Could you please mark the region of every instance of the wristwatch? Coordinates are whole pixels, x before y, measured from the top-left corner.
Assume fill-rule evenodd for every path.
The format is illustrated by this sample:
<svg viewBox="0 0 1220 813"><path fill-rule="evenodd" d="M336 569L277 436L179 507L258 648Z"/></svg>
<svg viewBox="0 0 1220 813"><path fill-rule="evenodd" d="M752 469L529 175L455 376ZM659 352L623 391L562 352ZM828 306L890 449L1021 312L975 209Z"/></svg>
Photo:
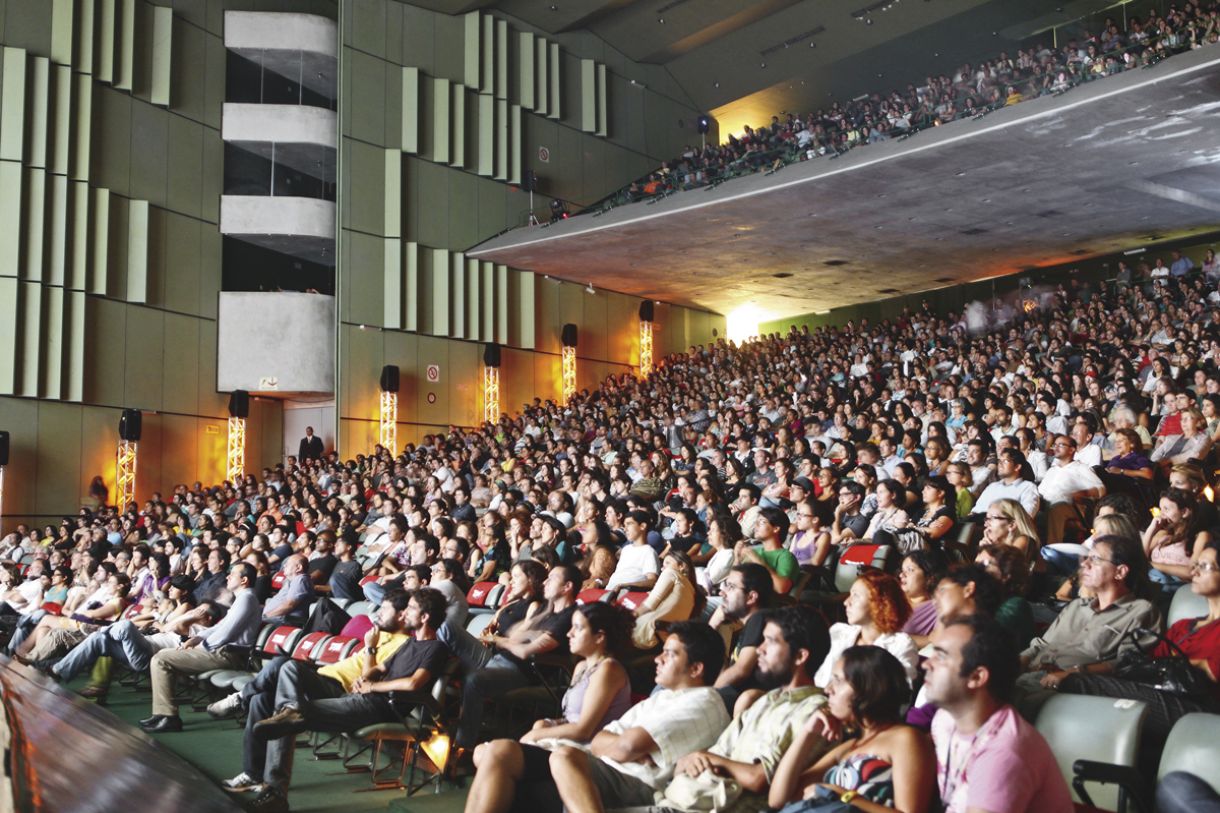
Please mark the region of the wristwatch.
<svg viewBox="0 0 1220 813"><path fill-rule="evenodd" d="M850 805L851 803L859 794L856 790L848 790L841 795L840 800L841 803Z"/></svg>

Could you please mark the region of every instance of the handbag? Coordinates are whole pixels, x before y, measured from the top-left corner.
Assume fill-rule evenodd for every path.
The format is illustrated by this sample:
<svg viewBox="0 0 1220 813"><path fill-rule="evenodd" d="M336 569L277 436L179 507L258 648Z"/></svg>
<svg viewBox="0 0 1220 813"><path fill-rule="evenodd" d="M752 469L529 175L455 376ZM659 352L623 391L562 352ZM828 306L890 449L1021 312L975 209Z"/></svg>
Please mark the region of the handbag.
<svg viewBox="0 0 1220 813"><path fill-rule="evenodd" d="M1132 639L1133 647L1118 663L1115 670L1115 676L1150 686L1166 693L1196 697L1206 697L1212 693L1213 685L1204 673L1191 664L1188 657L1177 644L1158 632L1144 628L1137 628L1127 632L1123 637ZM1154 643L1165 643L1172 653L1169 657L1151 658L1151 647L1143 643L1150 640Z"/></svg>

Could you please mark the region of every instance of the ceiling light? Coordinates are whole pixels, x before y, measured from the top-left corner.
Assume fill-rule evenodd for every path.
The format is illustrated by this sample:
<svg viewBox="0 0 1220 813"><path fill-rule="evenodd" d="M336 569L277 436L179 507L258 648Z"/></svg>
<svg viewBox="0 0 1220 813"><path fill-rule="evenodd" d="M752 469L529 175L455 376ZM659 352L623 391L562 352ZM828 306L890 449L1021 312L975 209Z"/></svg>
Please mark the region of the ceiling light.
<svg viewBox="0 0 1220 813"><path fill-rule="evenodd" d="M760 68L766 69L766 62L762 62L761 64L760 62Z"/></svg>
<svg viewBox="0 0 1220 813"><path fill-rule="evenodd" d="M658 22L659 24L663 24L665 23L665 19L662 17L663 18L658 18Z"/></svg>
<svg viewBox="0 0 1220 813"><path fill-rule="evenodd" d="M720 83L717 81L716 81L713 83L715 88L719 88L720 87Z"/></svg>

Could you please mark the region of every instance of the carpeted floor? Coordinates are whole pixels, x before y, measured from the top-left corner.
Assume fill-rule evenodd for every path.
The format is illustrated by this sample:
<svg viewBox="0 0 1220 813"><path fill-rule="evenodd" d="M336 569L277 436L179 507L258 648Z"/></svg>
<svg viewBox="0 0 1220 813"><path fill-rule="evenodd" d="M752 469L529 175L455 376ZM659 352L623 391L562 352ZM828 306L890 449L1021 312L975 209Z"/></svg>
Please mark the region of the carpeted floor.
<svg viewBox="0 0 1220 813"><path fill-rule="evenodd" d="M440 794L433 794L432 784L408 798L402 790L354 792L371 786L368 773L346 774L338 760L316 761L307 748L298 748L289 798L292 810L297 813L361 813L390 810L399 813L459 813L463 810L466 790L445 785ZM185 732L153 735L155 739L192 764L206 775L217 781L234 776L241 770L242 730L234 720L214 721L205 713L196 713L187 708L182 708ZM150 693L115 685L105 707L126 723L135 726L137 721L150 715ZM253 794L238 794L238 801L249 801ZM80 689L87 681L82 679L69 688Z"/></svg>

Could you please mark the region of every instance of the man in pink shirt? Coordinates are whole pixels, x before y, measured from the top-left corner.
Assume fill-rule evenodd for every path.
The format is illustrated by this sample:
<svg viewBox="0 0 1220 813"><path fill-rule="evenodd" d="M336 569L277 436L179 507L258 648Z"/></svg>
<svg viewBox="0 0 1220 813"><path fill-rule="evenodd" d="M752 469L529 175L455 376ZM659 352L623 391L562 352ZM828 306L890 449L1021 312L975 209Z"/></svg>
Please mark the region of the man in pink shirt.
<svg viewBox="0 0 1220 813"><path fill-rule="evenodd" d="M1074 807L1066 784L1046 740L1007 702L1021 668L1017 652L1008 634L994 620L975 614L950 621L935 642L932 656L925 662L927 699L940 707L931 725L938 763L938 784L946 813L1072 813Z"/></svg>

